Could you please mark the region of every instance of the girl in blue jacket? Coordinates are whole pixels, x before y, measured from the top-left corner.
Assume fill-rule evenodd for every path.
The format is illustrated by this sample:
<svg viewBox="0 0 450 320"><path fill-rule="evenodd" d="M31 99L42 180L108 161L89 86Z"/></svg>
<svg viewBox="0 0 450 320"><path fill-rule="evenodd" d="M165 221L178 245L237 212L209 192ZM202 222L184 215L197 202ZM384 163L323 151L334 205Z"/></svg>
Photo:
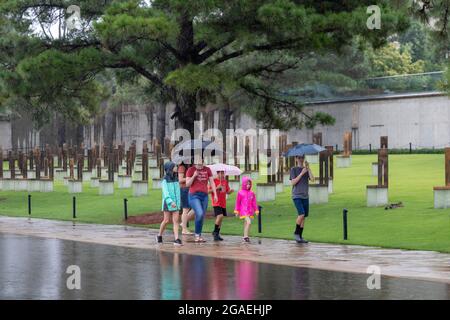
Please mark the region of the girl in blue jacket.
<svg viewBox="0 0 450 320"><path fill-rule="evenodd" d="M181 246L182 242L179 238L179 217L180 219L179 212L181 208L180 187L176 173L177 171L175 163L171 162L168 162L164 164L165 175L162 181L162 210L164 213L164 218L161 224L159 232L157 238L157 243L162 243L162 236L167 225L170 221L170 217L172 216L173 226L173 230L175 238L174 245Z"/></svg>

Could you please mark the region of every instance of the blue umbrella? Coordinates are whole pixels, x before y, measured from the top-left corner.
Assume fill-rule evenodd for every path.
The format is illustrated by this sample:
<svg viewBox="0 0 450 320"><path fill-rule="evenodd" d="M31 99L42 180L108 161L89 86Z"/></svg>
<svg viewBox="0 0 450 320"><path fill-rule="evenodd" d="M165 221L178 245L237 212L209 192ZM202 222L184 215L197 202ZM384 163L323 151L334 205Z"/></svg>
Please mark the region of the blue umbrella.
<svg viewBox="0 0 450 320"><path fill-rule="evenodd" d="M319 153L326 150L326 149L319 145L315 144L298 144L287 151L284 155L286 157L291 157L307 155L311 155Z"/></svg>

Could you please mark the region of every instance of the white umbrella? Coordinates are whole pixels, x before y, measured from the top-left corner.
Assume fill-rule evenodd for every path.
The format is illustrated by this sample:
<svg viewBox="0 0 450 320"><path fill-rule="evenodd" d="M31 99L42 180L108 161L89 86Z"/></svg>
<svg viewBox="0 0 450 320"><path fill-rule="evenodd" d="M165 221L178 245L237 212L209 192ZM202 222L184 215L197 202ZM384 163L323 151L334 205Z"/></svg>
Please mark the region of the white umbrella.
<svg viewBox="0 0 450 320"><path fill-rule="evenodd" d="M224 172L226 176L238 176L242 174L242 170L235 166L225 164L221 163L217 163L219 164L208 165L207 167L209 167L213 173L213 174L217 174L217 172L222 171Z"/></svg>

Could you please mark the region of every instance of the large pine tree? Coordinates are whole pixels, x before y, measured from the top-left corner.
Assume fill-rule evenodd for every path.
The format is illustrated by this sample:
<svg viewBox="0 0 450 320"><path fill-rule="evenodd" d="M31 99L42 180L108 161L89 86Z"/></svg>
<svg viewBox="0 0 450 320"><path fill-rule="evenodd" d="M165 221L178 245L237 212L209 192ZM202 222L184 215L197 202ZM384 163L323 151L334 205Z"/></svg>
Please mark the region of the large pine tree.
<svg viewBox="0 0 450 320"><path fill-rule="evenodd" d="M86 120L94 115L100 102L110 90L105 77L113 72L119 81L131 82L143 76L148 82L148 90L163 102L173 102L176 106L175 116L182 127L192 131L196 113L201 105L221 99L246 98L235 101L247 101L238 107L258 109L255 116L269 126L282 128L297 127L305 123L327 123L333 120L329 116L321 114L301 116L301 105L282 93L284 82L279 80L285 72L300 66L303 58L336 51L348 44L357 36L375 46L383 45L388 36L407 27L408 21L404 14L404 8L394 1L384 0L376 1L381 10L381 30L369 30L366 26L367 8L374 0L319 1L315 0L156 0L150 1L128 0L87 0L83 1L51 0L1 0L0 8L0 103L26 106L36 119L45 119L45 115L55 110L75 120ZM82 23L75 29L67 30L66 20L70 15L65 11L72 4L79 5Z"/></svg>

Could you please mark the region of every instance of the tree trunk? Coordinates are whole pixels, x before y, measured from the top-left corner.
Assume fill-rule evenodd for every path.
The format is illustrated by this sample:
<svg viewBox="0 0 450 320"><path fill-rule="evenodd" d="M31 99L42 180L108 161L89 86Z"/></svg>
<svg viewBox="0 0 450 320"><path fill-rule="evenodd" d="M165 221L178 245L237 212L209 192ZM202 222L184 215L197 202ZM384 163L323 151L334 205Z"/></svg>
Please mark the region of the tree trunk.
<svg viewBox="0 0 450 320"><path fill-rule="evenodd" d="M194 123L196 119L196 113L197 107L196 94L182 94L177 102L177 107L179 112L178 116L178 120L181 128L188 130L191 135L191 139L194 139Z"/></svg>
<svg viewBox="0 0 450 320"><path fill-rule="evenodd" d="M103 120L104 122L104 127L103 131L104 139L104 144L107 146L112 146L114 142L115 138L116 118L116 116L114 112L109 112L107 113L106 113Z"/></svg>
<svg viewBox="0 0 450 320"><path fill-rule="evenodd" d="M146 112L148 127L149 125L148 141L152 141L154 136L153 133L153 118L154 108L152 104L148 104L146 107Z"/></svg>
<svg viewBox="0 0 450 320"><path fill-rule="evenodd" d="M219 117L218 128L221 132L225 140L226 134L226 130L229 129L233 129L231 125L231 118L232 112L228 102L227 102L224 107L224 108L219 110Z"/></svg>
<svg viewBox="0 0 450 320"><path fill-rule="evenodd" d="M63 144L66 143L66 120L63 118L58 121L59 125L58 126L58 146L61 146L61 148Z"/></svg>
<svg viewBox="0 0 450 320"><path fill-rule="evenodd" d="M164 150L164 140L166 136L166 104L162 104L157 108L156 113L156 137L161 145ZM161 151L165 152L165 150Z"/></svg>
<svg viewBox="0 0 450 320"><path fill-rule="evenodd" d="M179 17L177 22L180 28L180 32L177 41L177 47L180 57L178 61L179 68L182 68L191 63L195 63L195 57L197 54L194 43L194 31L193 16L192 18L186 10ZM196 119L197 101L196 93L191 93L173 92L175 97L176 97L177 115L178 122L181 128L188 130L191 135L191 139L194 139L194 123Z"/></svg>
<svg viewBox="0 0 450 320"><path fill-rule="evenodd" d="M76 141L77 147L81 145L84 141L84 126L79 124L76 129Z"/></svg>
<svg viewBox="0 0 450 320"><path fill-rule="evenodd" d="M223 160L225 164L226 158L226 147L228 142L227 139L227 129L233 129L231 126L231 118L232 110L231 112L228 102L226 106L224 109L220 110L219 117L219 123L218 125L223 137L223 145L225 149L224 150L224 158Z"/></svg>

